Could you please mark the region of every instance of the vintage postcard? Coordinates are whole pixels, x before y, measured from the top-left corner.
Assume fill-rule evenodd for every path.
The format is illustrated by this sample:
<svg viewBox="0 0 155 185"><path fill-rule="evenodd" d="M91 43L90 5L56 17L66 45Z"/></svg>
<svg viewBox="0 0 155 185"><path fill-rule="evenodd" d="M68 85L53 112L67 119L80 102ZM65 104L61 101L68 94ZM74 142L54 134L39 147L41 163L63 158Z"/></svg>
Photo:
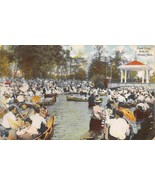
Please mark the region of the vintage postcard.
<svg viewBox="0 0 155 185"><path fill-rule="evenodd" d="M0 136L0 140L151 140L155 139L155 82L155 45L0 45Z"/></svg>

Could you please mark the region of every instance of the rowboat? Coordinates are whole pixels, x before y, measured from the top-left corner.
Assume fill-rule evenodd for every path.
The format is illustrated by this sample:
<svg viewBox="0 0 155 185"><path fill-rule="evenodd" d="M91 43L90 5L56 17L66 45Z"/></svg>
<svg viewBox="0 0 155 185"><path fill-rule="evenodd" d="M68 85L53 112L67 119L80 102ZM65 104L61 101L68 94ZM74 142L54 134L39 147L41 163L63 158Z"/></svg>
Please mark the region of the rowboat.
<svg viewBox="0 0 155 185"><path fill-rule="evenodd" d="M42 105L45 106L49 106L53 105L56 101L57 94L53 94L52 96L47 98L47 97L42 101L40 100L41 98L37 101L32 101L31 99L31 102L27 103L28 105L32 106L38 104L42 106ZM33 97L34 99L32 100L35 100L35 96Z"/></svg>
<svg viewBox="0 0 155 185"><path fill-rule="evenodd" d="M54 115L52 115L47 122L46 125L48 128L45 132L39 135L35 138L33 139L36 140L50 140L53 134L54 127L55 119Z"/></svg>
<svg viewBox="0 0 155 185"><path fill-rule="evenodd" d="M50 140L53 135L54 125L55 121L55 117L53 114L48 120L46 123L46 125L47 129L42 133L38 134L33 140ZM28 133L23 134L25 135L24 136L23 135L21 139L21 136L17 136L16 133L17 132L13 129L12 128L9 132L9 135L6 137L0 138L1 141L1 139L4 140L32 140L29 137L31 136L26 134Z"/></svg>
<svg viewBox="0 0 155 185"><path fill-rule="evenodd" d="M121 104L121 107L124 108L129 108L136 107L137 103L133 102L135 103L127 103Z"/></svg>
<svg viewBox="0 0 155 185"><path fill-rule="evenodd" d="M56 99L57 95L56 95L52 97L44 100L45 101L41 102L37 103L40 105L45 105L46 106L50 105L50 106L54 104L56 101Z"/></svg>
<svg viewBox="0 0 155 185"><path fill-rule="evenodd" d="M44 98L52 98L57 96L56 92L55 94L46 94L45 93Z"/></svg>
<svg viewBox="0 0 155 185"><path fill-rule="evenodd" d="M79 98L72 96L66 96L67 101L71 101L82 102L88 102L88 99L84 98Z"/></svg>

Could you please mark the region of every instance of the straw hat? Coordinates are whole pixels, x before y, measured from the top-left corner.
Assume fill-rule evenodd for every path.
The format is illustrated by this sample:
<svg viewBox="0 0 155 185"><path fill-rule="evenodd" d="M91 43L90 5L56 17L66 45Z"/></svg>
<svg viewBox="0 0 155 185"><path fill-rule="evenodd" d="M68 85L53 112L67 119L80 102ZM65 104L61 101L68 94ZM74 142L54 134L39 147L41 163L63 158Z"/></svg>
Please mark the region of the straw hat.
<svg viewBox="0 0 155 185"><path fill-rule="evenodd" d="M102 103L101 99L99 98L95 98L94 102L97 103Z"/></svg>
<svg viewBox="0 0 155 185"><path fill-rule="evenodd" d="M23 102L24 100L24 96L20 95L17 97L18 102Z"/></svg>
<svg viewBox="0 0 155 185"><path fill-rule="evenodd" d="M11 96L7 93L6 93L3 95L7 98L9 98Z"/></svg>

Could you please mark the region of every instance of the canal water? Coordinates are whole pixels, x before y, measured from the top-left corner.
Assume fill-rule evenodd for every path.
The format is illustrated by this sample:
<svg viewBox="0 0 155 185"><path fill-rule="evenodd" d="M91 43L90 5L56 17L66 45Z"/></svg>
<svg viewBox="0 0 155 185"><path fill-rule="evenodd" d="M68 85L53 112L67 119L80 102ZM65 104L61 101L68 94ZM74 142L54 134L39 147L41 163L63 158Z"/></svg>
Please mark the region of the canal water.
<svg viewBox="0 0 155 185"><path fill-rule="evenodd" d="M87 132L89 128L89 124L91 115L91 111L88 107L88 103L86 102L81 102L67 101L65 95L59 95L55 104L54 105L49 107L49 112L54 114L56 119L53 136L51 139L54 140L79 140L81 136ZM103 99L103 106L106 104L107 100L107 98L106 97L102 97Z"/></svg>

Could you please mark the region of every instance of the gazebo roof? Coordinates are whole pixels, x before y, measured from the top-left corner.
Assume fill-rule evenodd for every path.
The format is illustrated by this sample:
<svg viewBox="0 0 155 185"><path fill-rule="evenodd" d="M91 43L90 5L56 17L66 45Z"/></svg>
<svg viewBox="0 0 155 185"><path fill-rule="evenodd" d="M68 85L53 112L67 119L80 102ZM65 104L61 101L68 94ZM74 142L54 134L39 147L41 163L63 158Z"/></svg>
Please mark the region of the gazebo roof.
<svg viewBox="0 0 155 185"><path fill-rule="evenodd" d="M120 69L127 70L146 70L146 69L150 70L153 68L139 61L135 60L133 61L127 63L127 64L119 66L118 68Z"/></svg>
<svg viewBox="0 0 155 185"><path fill-rule="evenodd" d="M141 62L136 60L135 60L133 61L132 61L126 64L127 65L134 65L132 66L137 65L146 65Z"/></svg>

